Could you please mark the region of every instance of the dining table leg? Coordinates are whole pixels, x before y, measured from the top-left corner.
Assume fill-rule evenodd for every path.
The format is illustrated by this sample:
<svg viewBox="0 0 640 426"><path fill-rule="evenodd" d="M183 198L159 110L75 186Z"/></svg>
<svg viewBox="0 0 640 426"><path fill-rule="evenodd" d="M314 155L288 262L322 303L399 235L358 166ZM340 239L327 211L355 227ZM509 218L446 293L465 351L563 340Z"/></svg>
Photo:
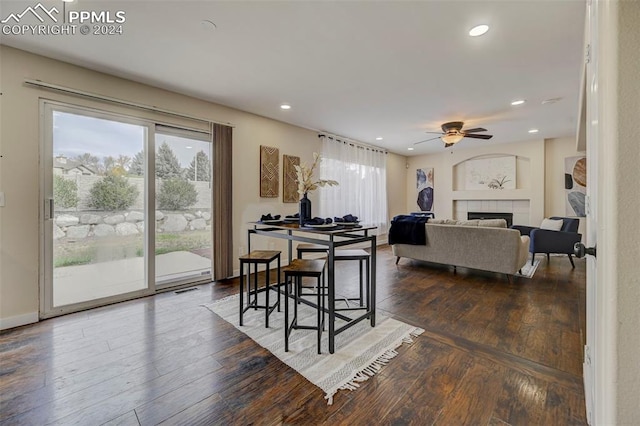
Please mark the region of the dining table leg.
<svg viewBox="0 0 640 426"><path fill-rule="evenodd" d="M376 241L376 237L377 236L373 235L371 241L371 259L370 288L370 309L371 313L370 322L372 327L375 327L376 319L376 254L376 250L377 246Z"/></svg>
<svg viewBox="0 0 640 426"><path fill-rule="evenodd" d="M327 284L328 310L329 348L329 353L333 354L335 350L335 280L334 259L335 249L332 241L328 248L328 271Z"/></svg>

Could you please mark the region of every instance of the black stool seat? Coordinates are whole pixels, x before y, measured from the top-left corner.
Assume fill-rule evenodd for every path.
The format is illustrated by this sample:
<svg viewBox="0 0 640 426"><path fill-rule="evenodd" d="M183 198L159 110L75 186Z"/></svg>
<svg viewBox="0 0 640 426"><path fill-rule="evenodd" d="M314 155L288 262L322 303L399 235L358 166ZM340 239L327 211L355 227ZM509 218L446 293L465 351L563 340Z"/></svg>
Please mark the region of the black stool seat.
<svg viewBox="0 0 640 426"><path fill-rule="evenodd" d="M239 325L243 326L243 313L250 309L265 309L265 327L269 327L269 316L276 307L280 310L280 300L281 298L279 289L281 281L281 276L280 251L264 250L256 250L239 257L240 263L240 300ZM277 259L277 283L275 289L277 292L277 302L271 306L269 300L269 293L271 289L270 270L270 263ZM266 264L265 273L265 287L258 289L258 264ZM247 305L244 304L245 280L244 265L248 263L247 278L246 276L247 286ZM265 291L265 305L258 305L258 294ZM251 288L251 265L254 265L254 270L253 291Z"/></svg>
<svg viewBox="0 0 640 426"><path fill-rule="evenodd" d="M294 259L289 265L283 268L285 285L285 352L288 352L289 344L289 337L292 329L308 329L317 331L317 346L318 354L321 354L321 337L324 326L325 311L324 302L324 295L322 289L322 284L326 262L325 260ZM298 324L298 303L304 303L317 308L317 326L312 326L302 325ZM302 298L302 277L311 277L317 279L317 301L315 305L303 299ZM290 286L292 277L295 281L293 285L294 313L292 321L289 323L289 306L288 299L291 295Z"/></svg>

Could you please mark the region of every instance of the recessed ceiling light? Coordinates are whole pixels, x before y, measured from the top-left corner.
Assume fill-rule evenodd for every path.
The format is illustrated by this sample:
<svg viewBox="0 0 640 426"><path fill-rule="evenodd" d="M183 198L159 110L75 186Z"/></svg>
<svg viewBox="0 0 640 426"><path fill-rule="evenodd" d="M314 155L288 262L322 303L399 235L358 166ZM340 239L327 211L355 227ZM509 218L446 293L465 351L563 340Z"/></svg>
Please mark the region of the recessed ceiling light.
<svg viewBox="0 0 640 426"><path fill-rule="evenodd" d="M64 2L70 2L68 3L75 1L73 0L61 0Z"/></svg>
<svg viewBox="0 0 640 426"><path fill-rule="evenodd" d="M376 137L375 139L379 141L384 139L382 138L384 137Z"/></svg>
<svg viewBox="0 0 640 426"><path fill-rule="evenodd" d="M214 30L218 27L212 21L208 20L202 20L201 23L201 27L206 30Z"/></svg>
<svg viewBox="0 0 640 426"><path fill-rule="evenodd" d="M510 103L512 104L510 105L515 106L520 105L525 103L525 100L516 100Z"/></svg>
<svg viewBox="0 0 640 426"><path fill-rule="evenodd" d="M291 109L291 106L287 104L283 104L279 107L284 110L288 110Z"/></svg>
<svg viewBox="0 0 640 426"><path fill-rule="evenodd" d="M409 151L413 151L415 149L413 147L409 147L408 149Z"/></svg>
<svg viewBox="0 0 640 426"><path fill-rule="evenodd" d="M531 129L527 132L530 133L537 133L540 131L537 129Z"/></svg>
<svg viewBox="0 0 640 426"><path fill-rule="evenodd" d="M192 149L192 146L187 146L184 148L188 149Z"/></svg>
<svg viewBox="0 0 640 426"><path fill-rule="evenodd" d="M489 26L484 24L473 27L469 32L469 36L475 37L480 36L484 34L489 30Z"/></svg>

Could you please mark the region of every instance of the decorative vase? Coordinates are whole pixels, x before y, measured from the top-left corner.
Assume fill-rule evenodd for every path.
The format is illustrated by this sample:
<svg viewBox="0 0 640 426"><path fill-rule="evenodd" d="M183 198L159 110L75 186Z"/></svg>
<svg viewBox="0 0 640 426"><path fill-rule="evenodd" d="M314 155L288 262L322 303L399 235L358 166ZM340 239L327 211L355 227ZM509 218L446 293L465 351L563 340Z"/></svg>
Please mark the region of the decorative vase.
<svg viewBox="0 0 640 426"><path fill-rule="evenodd" d="M303 197L299 202L299 224L302 226L306 222L312 218L311 211L311 201L307 197L307 193L303 193Z"/></svg>

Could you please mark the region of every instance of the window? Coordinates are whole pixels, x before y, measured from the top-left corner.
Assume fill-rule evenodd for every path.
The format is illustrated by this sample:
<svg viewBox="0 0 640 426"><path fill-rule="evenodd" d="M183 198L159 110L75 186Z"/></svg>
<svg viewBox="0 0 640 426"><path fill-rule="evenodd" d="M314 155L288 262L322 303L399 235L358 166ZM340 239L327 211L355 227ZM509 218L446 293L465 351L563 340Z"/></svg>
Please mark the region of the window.
<svg viewBox="0 0 640 426"><path fill-rule="evenodd" d="M323 159L320 166L320 178L325 179L332 179L338 181L339 186L322 188L320 192L320 216L325 217L339 217L350 214L358 217L361 223L378 226L378 234L386 234L388 225L386 185L386 153L376 148L363 146L331 136L321 135L322 143L322 155Z"/></svg>

